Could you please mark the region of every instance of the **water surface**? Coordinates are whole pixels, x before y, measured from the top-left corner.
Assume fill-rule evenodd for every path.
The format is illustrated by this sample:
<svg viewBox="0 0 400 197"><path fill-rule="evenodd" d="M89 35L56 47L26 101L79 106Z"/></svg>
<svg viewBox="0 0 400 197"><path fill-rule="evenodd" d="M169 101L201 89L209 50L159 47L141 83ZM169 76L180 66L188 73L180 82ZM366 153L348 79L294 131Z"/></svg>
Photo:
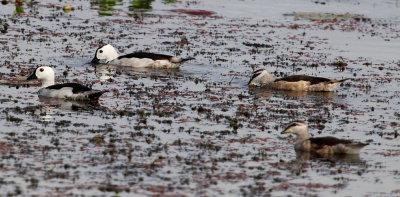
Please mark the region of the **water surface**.
<svg viewBox="0 0 400 197"><path fill-rule="evenodd" d="M400 7L398 1L268 1L256 0L234 1L155 1L48 1L0 4L1 24L9 23L8 32L0 34L2 84L0 97L1 119L0 145L1 163L0 190L7 195L96 195L143 196L154 195L199 196L311 195L322 196L399 196L399 161L400 148L397 140L399 127L399 35ZM333 136L371 143L357 157L329 158L314 158L308 155L296 155L293 148L294 137L280 135L280 131L292 120L308 121L313 136ZM38 65L53 66L60 81L74 81L90 85L94 88L112 90L101 98L98 106L90 106L80 103L37 98L36 91L40 88L35 84L27 85L22 76L26 76ZM87 64L92 58L97 47L105 43L112 43L122 54L140 50L196 58L176 70L140 70L129 68L94 66ZM298 93L248 89L246 85L253 70L264 67L278 77L294 74L303 74L340 79L354 78L332 93ZM75 9L67 13L62 9L69 4ZM332 18L317 18L322 13L329 13ZM193 15L193 10L202 10L203 15ZM342 68L338 62L347 63Z"/></svg>

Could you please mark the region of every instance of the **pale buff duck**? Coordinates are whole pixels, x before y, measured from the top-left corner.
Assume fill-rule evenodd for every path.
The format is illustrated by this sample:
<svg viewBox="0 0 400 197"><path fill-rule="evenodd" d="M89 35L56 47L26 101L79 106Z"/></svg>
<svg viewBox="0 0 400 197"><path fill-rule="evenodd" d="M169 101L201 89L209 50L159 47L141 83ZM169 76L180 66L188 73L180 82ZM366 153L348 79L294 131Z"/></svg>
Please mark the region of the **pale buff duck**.
<svg viewBox="0 0 400 197"><path fill-rule="evenodd" d="M335 80L328 79L326 78L309 76L305 75L294 75L282 78L277 79L270 74L267 70L263 69L259 69L254 72L252 77L248 83L249 86L255 86L264 87L277 90L301 91L332 91L338 87L339 87L341 83L349 79Z"/></svg>
<svg viewBox="0 0 400 197"><path fill-rule="evenodd" d="M282 130L281 134L287 134L292 133L298 136L295 143L295 150L320 154L358 154L362 148L368 144L365 143L355 142L351 140L340 139L333 137L322 137L310 138L308 131L308 126L305 122L301 121L293 121L283 132Z"/></svg>

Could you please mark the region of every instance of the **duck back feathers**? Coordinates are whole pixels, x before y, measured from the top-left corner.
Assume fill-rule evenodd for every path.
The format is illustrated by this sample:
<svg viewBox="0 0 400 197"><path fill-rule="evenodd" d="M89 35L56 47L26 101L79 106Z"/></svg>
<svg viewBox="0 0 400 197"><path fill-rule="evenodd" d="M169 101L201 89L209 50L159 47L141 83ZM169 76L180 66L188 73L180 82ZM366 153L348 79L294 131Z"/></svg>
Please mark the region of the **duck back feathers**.
<svg viewBox="0 0 400 197"><path fill-rule="evenodd" d="M146 58L154 60L170 60L173 56L168 55L158 54L143 52L134 52L136 53L132 53L120 56L116 59L133 58Z"/></svg>
<svg viewBox="0 0 400 197"><path fill-rule="evenodd" d="M322 146L327 145L331 146L339 144L351 144L352 142L351 140L337 139L339 138L331 137L317 137L315 138L311 138L309 139L311 143L315 144L319 146Z"/></svg>
<svg viewBox="0 0 400 197"><path fill-rule="evenodd" d="M74 94L91 90L92 89L88 87L81 84L75 83L66 83L62 84L58 84L46 87L49 89L59 90L63 88L70 87L68 88L72 88L72 91Z"/></svg>
<svg viewBox="0 0 400 197"><path fill-rule="evenodd" d="M52 94L66 95L65 96L66 99L81 101L90 100L98 100L101 95L110 91L106 90L101 91L99 90L94 90L88 87L81 84L75 83L67 83L63 84L58 84L46 87L45 89L41 91L41 95L39 96L50 97L47 95ZM72 94L67 92L71 91L73 93ZM50 93L46 95L46 92ZM46 90L50 90L50 91L46 91Z"/></svg>
<svg viewBox="0 0 400 197"><path fill-rule="evenodd" d="M311 138L309 139L311 148L314 152L322 154L359 154L360 150L365 146L369 144L358 142L354 142L351 140L340 139L333 137L318 137L316 138Z"/></svg>
<svg viewBox="0 0 400 197"><path fill-rule="evenodd" d="M276 79L275 82L280 81L293 82L306 81L310 82L310 86L311 85L317 84L325 82L330 82L331 80L327 78L317 77L310 76L304 75L292 75L287 77Z"/></svg>

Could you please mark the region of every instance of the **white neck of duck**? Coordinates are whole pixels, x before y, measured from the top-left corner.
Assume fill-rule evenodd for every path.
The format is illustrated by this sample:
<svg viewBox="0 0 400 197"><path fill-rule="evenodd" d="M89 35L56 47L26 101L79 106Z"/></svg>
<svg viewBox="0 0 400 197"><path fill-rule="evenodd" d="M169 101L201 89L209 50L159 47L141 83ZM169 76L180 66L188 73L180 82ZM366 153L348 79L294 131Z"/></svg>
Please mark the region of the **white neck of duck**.
<svg viewBox="0 0 400 197"><path fill-rule="evenodd" d="M109 44L107 44L98 51L96 53L97 58L105 60L106 63L108 63L113 60L119 57L118 51L112 46ZM102 51L102 53L99 52Z"/></svg>
<svg viewBox="0 0 400 197"><path fill-rule="evenodd" d="M41 84L41 86L42 88L50 86L55 84L55 77L54 75L50 75L45 78L41 79L42 86Z"/></svg>
<svg viewBox="0 0 400 197"><path fill-rule="evenodd" d="M114 51L110 52L109 54L107 54L105 62L108 63L115 59L116 59L120 56L119 55L116 51Z"/></svg>

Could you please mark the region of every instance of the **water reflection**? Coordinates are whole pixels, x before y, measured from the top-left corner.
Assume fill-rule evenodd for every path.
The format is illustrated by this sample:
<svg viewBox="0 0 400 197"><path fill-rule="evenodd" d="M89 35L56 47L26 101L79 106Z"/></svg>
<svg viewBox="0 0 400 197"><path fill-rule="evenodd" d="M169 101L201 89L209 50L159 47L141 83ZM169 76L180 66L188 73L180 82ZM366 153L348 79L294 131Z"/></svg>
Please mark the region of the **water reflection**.
<svg viewBox="0 0 400 197"><path fill-rule="evenodd" d="M95 71L97 78L98 76L101 81L107 81L114 80L115 77L122 74L130 76L141 77L151 77L160 78L183 77L179 72L179 68L171 69L162 69L162 70L151 68L139 68L123 66L119 66L104 64L98 64L93 66L95 66Z"/></svg>
<svg viewBox="0 0 400 197"><path fill-rule="evenodd" d="M62 99L52 98L40 98L39 101L46 105L49 105L59 109L76 111L81 110L86 110L95 109L99 107L101 105L97 102L99 101L75 101Z"/></svg>
<svg viewBox="0 0 400 197"><path fill-rule="evenodd" d="M296 157L297 161L298 161L319 160L331 162L339 162L352 163L356 164L358 163L362 163L362 161L360 158L359 154L321 154L306 152L297 151L296 153Z"/></svg>
<svg viewBox="0 0 400 197"><path fill-rule="evenodd" d="M279 96L283 96L283 99L288 100L312 100L319 99L322 97L324 97L332 100L337 97L337 96L336 92L315 92L295 91L287 91L273 90L262 88L250 88L249 90L249 94L255 96L257 100L261 101L268 100L278 95Z"/></svg>
<svg viewBox="0 0 400 197"><path fill-rule="evenodd" d="M40 118L40 121L47 122L52 122L54 119L54 109L56 108L50 105L39 105L37 106L36 106L34 111L34 115Z"/></svg>
<svg viewBox="0 0 400 197"><path fill-rule="evenodd" d="M39 117L41 121L48 122L54 121L54 116L56 115L55 110L59 109L63 110L76 111L85 111L98 110L101 108L99 103L97 102L75 101L71 101L63 99L47 98L40 98L39 101L43 103L35 107L34 111L34 115L38 116Z"/></svg>
<svg viewBox="0 0 400 197"><path fill-rule="evenodd" d="M106 81L113 80L115 75L116 75L117 69L115 66L104 64L99 64L94 67L96 67L95 70L96 75L100 80L101 81Z"/></svg>
<svg viewBox="0 0 400 197"><path fill-rule="evenodd" d="M309 152L305 152L297 151L296 154L296 159L291 160L287 162L289 170L294 174L299 175L304 172L308 171L308 169L317 171L322 170L322 171L327 170L331 170L335 171L335 169L339 169L339 170L343 167L347 166L346 169L350 166L354 166L361 171L368 167L367 162L360 159L360 155L356 154L351 155L347 154L340 155L332 154L314 154ZM338 166L335 168L333 167Z"/></svg>

